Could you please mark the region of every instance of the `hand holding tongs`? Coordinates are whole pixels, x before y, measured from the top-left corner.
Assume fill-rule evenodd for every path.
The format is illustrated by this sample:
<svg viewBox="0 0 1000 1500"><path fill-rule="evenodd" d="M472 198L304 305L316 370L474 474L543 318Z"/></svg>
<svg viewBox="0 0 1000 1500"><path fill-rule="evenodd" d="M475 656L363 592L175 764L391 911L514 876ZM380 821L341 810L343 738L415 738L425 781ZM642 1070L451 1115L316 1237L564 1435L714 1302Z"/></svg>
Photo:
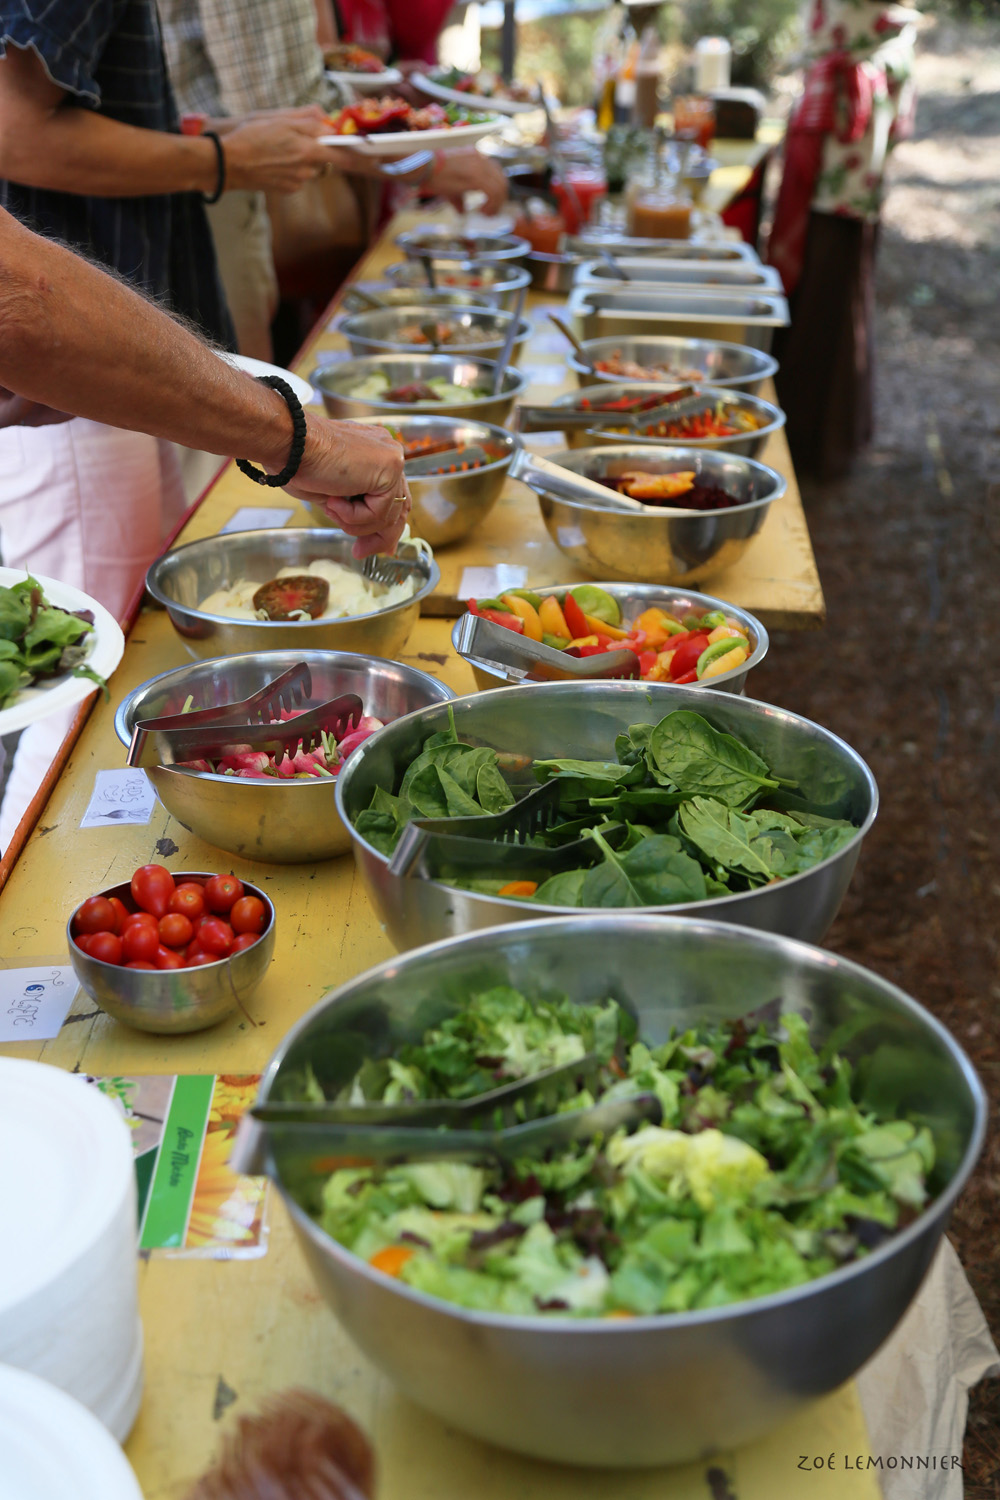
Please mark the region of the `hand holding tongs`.
<svg viewBox="0 0 1000 1500"><path fill-rule="evenodd" d="M282 710L290 711L309 698L312 677L306 664L300 662L244 700L232 704L139 720L135 724L126 764L148 768L196 759L220 759L237 744L275 756L279 762L286 753L294 754L300 743L305 751L315 748L324 732L340 740L360 719L365 707L357 694L346 694L280 722L273 722Z"/></svg>
<svg viewBox="0 0 1000 1500"><path fill-rule="evenodd" d="M500 668L510 682L633 678L640 676L639 660L635 652L625 647L586 657L578 657L531 639L481 616L467 612L458 623L455 639L457 652L465 658L490 669Z"/></svg>

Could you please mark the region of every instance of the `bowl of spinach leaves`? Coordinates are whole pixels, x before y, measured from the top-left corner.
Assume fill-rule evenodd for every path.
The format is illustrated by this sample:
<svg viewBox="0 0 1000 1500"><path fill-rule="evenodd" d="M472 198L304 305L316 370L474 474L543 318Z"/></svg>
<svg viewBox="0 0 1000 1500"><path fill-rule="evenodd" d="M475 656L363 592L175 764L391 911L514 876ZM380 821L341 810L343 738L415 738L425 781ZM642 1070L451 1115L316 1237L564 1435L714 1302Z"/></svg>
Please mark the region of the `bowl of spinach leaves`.
<svg viewBox="0 0 1000 1500"><path fill-rule="evenodd" d="M351 834L355 859L390 937L400 949L509 921L620 908L695 914L818 942L826 933L847 890L864 838L876 815L879 794L871 772L860 756L834 734L793 713L738 696L638 681L554 683L475 694L408 715L362 746L338 779L336 805ZM557 805L547 827L524 843L522 864L487 825L471 825L483 847L440 853L430 874L397 874L391 863L410 821L481 817L504 812L542 783L558 782Z"/></svg>

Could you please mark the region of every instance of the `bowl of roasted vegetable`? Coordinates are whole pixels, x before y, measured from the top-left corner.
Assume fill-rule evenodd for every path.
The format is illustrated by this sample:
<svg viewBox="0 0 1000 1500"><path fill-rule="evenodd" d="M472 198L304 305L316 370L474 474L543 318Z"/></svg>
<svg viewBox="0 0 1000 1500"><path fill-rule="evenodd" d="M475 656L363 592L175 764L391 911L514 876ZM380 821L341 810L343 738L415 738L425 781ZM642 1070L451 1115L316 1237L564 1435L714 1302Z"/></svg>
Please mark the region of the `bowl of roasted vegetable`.
<svg viewBox="0 0 1000 1500"><path fill-rule="evenodd" d="M697 685L729 692L745 692L748 673L763 661L769 646L768 634L757 617L722 600L688 590L668 589L659 585L602 583L510 589L493 598L470 598L466 611L575 660L601 661L624 649L635 655L634 676L647 681ZM522 679L492 658L464 650L461 616L452 630L452 644L470 663L479 688L485 690L506 683L550 680L558 668L556 661L545 661L546 675L530 665Z"/></svg>
<svg viewBox="0 0 1000 1500"><path fill-rule="evenodd" d="M982 1146L986 1096L964 1052L932 1014L885 979L829 952L757 930L622 911L496 928L399 956L330 993L284 1038L261 1083L269 1164L318 1287L362 1352L411 1399L451 1427L540 1460L621 1468L701 1461L757 1439L849 1380L894 1330L915 1296Z"/></svg>
<svg viewBox="0 0 1000 1500"><path fill-rule="evenodd" d="M785 426L785 413L773 404L739 390L694 384L678 386L675 390L659 390L637 381L590 386L556 397L552 407L564 408L572 424L564 429L569 448L618 443L637 447L649 444L677 444L690 448L721 450L752 458L758 457L770 437ZM584 419L592 417L589 427Z"/></svg>
<svg viewBox="0 0 1000 1500"><path fill-rule="evenodd" d="M400 948L506 921L527 921L570 908L584 915L615 906L686 912L819 942L836 914L877 811L877 788L866 762L837 736L798 715L735 694L636 679L539 683L526 690L475 693L408 716L362 747L337 782L338 807L353 836L356 861L392 941Z"/></svg>
<svg viewBox="0 0 1000 1500"><path fill-rule="evenodd" d="M552 453L551 463L640 502L646 508L627 513L594 499L565 499L540 482L537 487L542 519L553 541L572 562L593 577L684 586L704 582L739 560L764 524L772 504L783 496L787 484L781 474L756 460L720 451L662 444L629 445L624 442Z"/></svg>

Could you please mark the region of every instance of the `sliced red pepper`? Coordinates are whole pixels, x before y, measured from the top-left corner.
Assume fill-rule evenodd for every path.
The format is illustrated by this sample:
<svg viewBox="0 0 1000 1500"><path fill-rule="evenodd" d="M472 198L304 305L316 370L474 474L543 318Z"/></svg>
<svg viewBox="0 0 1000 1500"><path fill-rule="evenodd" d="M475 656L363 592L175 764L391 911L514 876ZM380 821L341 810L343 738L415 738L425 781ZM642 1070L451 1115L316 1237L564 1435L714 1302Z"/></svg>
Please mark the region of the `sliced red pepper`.
<svg viewBox="0 0 1000 1500"><path fill-rule="evenodd" d="M511 611L480 606L476 600L470 598L467 602L467 607L469 612L520 634L524 633L524 621Z"/></svg>
<svg viewBox="0 0 1000 1500"><path fill-rule="evenodd" d="M677 681L686 673L696 668L698 659L708 643L708 633L704 631L696 631L690 633L679 646L674 643L680 639L675 636L670 639L669 648L674 651L670 666L670 680Z"/></svg>
<svg viewBox="0 0 1000 1500"><path fill-rule="evenodd" d="M569 592L567 594L562 602L563 613L574 638L585 636L591 633L588 626L584 612Z"/></svg>
<svg viewBox="0 0 1000 1500"><path fill-rule="evenodd" d="M640 676L646 677L656 664L657 660L657 652L652 650L644 650L639 653Z"/></svg>
<svg viewBox="0 0 1000 1500"><path fill-rule="evenodd" d="M682 676L671 680L680 685L690 683L697 680L697 674L694 668Z"/></svg>

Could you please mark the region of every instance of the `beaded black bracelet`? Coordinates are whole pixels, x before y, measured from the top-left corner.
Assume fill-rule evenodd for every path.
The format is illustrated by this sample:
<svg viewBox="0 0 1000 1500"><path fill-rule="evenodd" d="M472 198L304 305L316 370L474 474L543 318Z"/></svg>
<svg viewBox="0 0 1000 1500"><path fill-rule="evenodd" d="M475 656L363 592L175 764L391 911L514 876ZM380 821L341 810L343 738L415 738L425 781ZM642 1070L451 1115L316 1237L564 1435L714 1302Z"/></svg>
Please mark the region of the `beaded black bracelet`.
<svg viewBox="0 0 1000 1500"><path fill-rule="evenodd" d="M217 160L217 185L214 194L210 195L202 193L201 197L206 204L211 205L217 203L221 198L225 188L226 176L226 166L224 150L219 135L212 131L202 131L203 138L211 139L215 148Z"/></svg>
<svg viewBox="0 0 1000 1500"><path fill-rule="evenodd" d="M290 385L283 378L267 375L256 377L260 383L276 391L285 401L292 416L293 436L288 461L284 469L279 474L269 475L255 468L245 459L236 459L239 470L257 483L267 487L282 487L290 482L298 470L304 454L306 435L306 419L302 406Z"/></svg>

